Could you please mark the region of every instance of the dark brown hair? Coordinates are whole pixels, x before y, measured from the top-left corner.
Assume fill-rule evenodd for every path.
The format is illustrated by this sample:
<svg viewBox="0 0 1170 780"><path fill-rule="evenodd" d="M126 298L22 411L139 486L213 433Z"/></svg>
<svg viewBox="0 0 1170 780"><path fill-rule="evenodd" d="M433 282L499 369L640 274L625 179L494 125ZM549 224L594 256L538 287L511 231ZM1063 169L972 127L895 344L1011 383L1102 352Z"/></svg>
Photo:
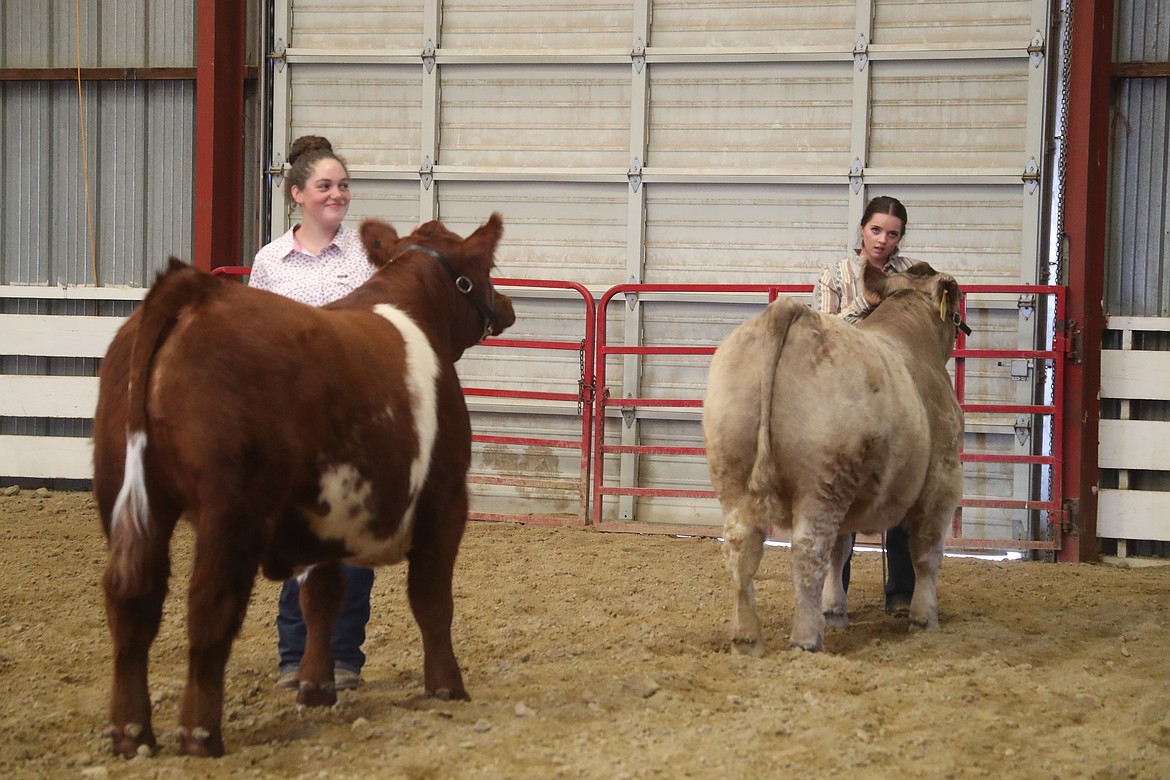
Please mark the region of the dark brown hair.
<svg viewBox="0 0 1170 780"><path fill-rule="evenodd" d="M291 171L285 176L284 189L287 200L292 200L292 186L303 189L315 166L320 161L326 159L336 159L349 174L345 160L335 153L329 140L323 136L305 135L294 140L289 150L288 161Z"/></svg>
<svg viewBox="0 0 1170 780"><path fill-rule="evenodd" d="M904 237L908 224L907 211L903 204L895 198L888 196L878 196L869 201L861 218L860 227L864 227L875 214L885 214L894 216L902 221L902 233Z"/></svg>

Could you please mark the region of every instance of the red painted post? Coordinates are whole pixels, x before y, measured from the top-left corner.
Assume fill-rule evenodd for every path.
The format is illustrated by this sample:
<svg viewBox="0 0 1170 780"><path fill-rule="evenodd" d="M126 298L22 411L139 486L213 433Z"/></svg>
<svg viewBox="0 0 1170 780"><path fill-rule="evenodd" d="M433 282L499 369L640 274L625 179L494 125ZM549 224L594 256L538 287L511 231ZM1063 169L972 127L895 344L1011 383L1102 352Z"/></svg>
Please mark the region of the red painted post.
<svg viewBox="0 0 1170 780"><path fill-rule="evenodd" d="M198 0L197 40L194 223L194 265L208 272L215 265L234 265L240 261L243 208L243 150L244 142L243 101L245 0Z"/></svg>
<svg viewBox="0 0 1170 780"><path fill-rule="evenodd" d="M1073 4L1066 187L1064 221L1069 250L1066 331L1074 353L1066 363L1063 481L1070 534L1065 536L1059 559L1068 562L1092 560L1098 556L1097 523L1099 393L1101 373L1101 350L1104 325L1103 299L1107 206L1110 109L1114 3L1106 0L1080 0Z"/></svg>

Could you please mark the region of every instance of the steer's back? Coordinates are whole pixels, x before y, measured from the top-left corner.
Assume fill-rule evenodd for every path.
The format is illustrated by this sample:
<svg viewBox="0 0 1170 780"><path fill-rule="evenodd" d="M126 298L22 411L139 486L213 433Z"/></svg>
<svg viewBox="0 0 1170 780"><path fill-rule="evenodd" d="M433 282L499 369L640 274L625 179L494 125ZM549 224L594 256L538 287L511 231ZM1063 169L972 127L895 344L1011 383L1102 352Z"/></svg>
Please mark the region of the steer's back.
<svg viewBox="0 0 1170 780"><path fill-rule="evenodd" d="M712 361L704 407L704 430L712 481L725 506L740 500L762 502L769 522L788 527L793 499L801 495L829 495L837 489L848 510L843 531L868 526L874 513L903 513L921 486L930 447L925 412L897 343L878 335L867 334L835 317L813 312L797 300L781 299L736 330L718 349ZM760 442L761 396L771 378L770 455L760 489L750 487ZM774 372L766 356L777 339L783 339Z"/></svg>

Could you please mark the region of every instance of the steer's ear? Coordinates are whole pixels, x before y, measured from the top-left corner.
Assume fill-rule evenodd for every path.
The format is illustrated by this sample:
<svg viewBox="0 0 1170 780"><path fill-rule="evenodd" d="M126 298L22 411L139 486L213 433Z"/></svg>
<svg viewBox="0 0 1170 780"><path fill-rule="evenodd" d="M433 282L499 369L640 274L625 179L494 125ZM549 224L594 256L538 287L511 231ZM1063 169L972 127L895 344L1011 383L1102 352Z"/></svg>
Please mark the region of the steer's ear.
<svg viewBox="0 0 1170 780"><path fill-rule="evenodd" d="M460 247L460 253L464 258L477 260L481 262L486 261L489 269L494 262L494 253L503 232L502 216L498 212L492 214L488 221L463 241Z"/></svg>
<svg viewBox="0 0 1170 780"><path fill-rule="evenodd" d="M867 261L864 265L862 277L863 294L872 305L875 299L879 301L883 300L887 297L888 277L880 270Z"/></svg>
<svg viewBox="0 0 1170 780"><path fill-rule="evenodd" d="M386 223L376 219L366 219L360 227L360 236L371 264L378 268L384 266L393 258L399 238L395 229Z"/></svg>
<svg viewBox="0 0 1170 780"><path fill-rule="evenodd" d="M932 302L937 309L941 320L951 323L969 335L971 330L963 321L961 315L961 290L956 280L948 274L941 273L936 276L932 298Z"/></svg>

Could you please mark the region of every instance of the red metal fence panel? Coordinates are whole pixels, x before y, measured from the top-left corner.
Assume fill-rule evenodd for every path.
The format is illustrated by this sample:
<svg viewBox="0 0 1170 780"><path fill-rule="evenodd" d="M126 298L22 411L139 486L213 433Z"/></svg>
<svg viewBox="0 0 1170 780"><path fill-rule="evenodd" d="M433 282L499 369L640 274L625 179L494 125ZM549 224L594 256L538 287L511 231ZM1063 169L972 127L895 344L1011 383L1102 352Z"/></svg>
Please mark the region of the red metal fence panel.
<svg viewBox="0 0 1170 780"><path fill-rule="evenodd" d="M955 390L964 412L1009 413L1047 416L1053 420L1051 454L1024 455L961 452L962 462L1024 463L1050 468L1052 481L1047 497L1035 500L964 497L957 512L948 546L972 549L1007 549L1060 550L1063 531L1063 512L1059 465L1063 456L1059 433L1062 429L1061 397L1065 353L1062 333L1058 327L1047 350L1010 350L968 349L966 336L960 334L955 353ZM703 447L686 447L606 444L604 431L606 408L646 408L650 407L701 408L702 398L612 398L606 383L606 358L621 355L712 355L718 345L687 347L643 345L635 346L608 344L606 327L608 306L616 295L648 293L767 293L769 302L779 293L809 294L811 285L625 285L613 287L599 299L597 316L596 379L597 385L593 455L592 524L600 530L717 535L722 529L707 526L685 527L662 524L605 522L602 505L606 496L669 496L705 499L715 497L714 490L631 487L605 484L604 458L612 454L705 455ZM1053 367L1053 402L1046 404L975 404L964 402L967 361L978 359L1005 359L1050 361ZM976 539L962 537L962 508L1003 508L1045 512L1051 538L1040 540ZM963 294L989 293L1011 295L1052 296L1055 323L1064 320L1065 288L1056 286L1018 285L966 285ZM966 317L966 298L962 310Z"/></svg>

